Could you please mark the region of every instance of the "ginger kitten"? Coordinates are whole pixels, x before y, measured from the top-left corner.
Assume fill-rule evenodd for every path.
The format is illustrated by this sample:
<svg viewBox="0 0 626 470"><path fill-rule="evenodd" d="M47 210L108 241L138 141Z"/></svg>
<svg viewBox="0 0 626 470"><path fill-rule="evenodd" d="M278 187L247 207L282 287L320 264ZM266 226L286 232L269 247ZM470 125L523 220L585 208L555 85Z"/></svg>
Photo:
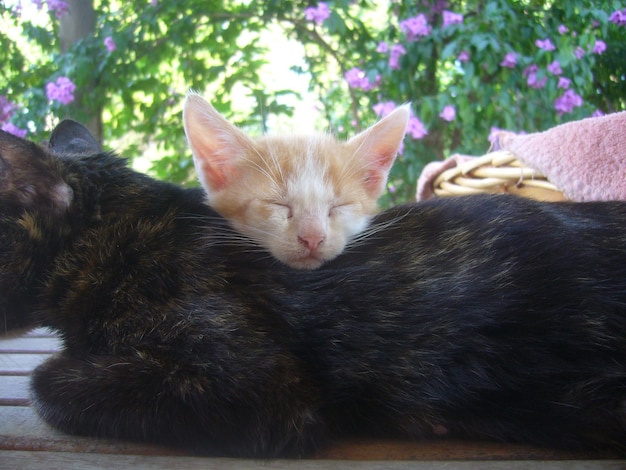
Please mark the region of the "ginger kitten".
<svg viewBox="0 0 626 470"><path fill-rule="evenodd" d="M409 115L408 106L400 107L371 127L346 141L340 141L330 135L322 133L295 135L268 135L253 139L229 122L198 94L190 93L186 98L183 114L185 131L193 153L194 163L201 183L207 193L209 205L231 222L235 229L266 249L279 261L297 269L315 269L340 254L351 239L366 228L371 218L377 211L377 200L385 189L388 175L404 136Z"/></svg>

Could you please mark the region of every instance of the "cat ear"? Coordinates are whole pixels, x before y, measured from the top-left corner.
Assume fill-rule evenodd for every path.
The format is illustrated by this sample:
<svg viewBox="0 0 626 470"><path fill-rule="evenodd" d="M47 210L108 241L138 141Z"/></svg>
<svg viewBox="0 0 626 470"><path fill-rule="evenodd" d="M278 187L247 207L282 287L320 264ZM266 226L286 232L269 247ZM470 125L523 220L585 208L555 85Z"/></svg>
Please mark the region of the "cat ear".
<svg viewBox="0 0 626 470"><path fill-rule="evenodd" d="M0 131L0 194L8 193L15 190L19 172L21 168L28 169L35 166L32 162L33 155L42 151L37 145L31 142L4 131Z"/></svg>
<svg viewBox="0 0 626 470"><path fill-rule="evenodd" d="M239 157L252 147L252 142L245 133L229 122L223 117L205 100L200 95L190 92L186 98L183 109L183 118L185 132L194 157L194 162L200 181L209 195L213 192L223 189L237 174Z"/></svg>
<svg viewBox="0 0 626 470"><path fill-rule="evenodd" d="M390 169L402 144L410 115L409 104L397 108L388 115L372 126L350 139L347 143L353 148L355 153L365 165L367 173L365 179L365 188L370 196L379 197L384 191Z"/></svg>
<svg viewBox="0 0 626 470"><path fill-rule="evenodd" d="M19 138L6 132L0 131L0 206L4 209L31 207L35 205L61 211L67 209L72 202L73 194L71 187L62 179L59 168L52 155L43 148L28 140Z"/></svg>
<svg viewBox="0 0 626 470"><path fill-rule="evenodd" d="M86 127L79 123L69 119L67 119L60 122L52 132L49 142L49 147L55 154L73 155L84 155L100 153L102 150L99 144Z"/></svg>

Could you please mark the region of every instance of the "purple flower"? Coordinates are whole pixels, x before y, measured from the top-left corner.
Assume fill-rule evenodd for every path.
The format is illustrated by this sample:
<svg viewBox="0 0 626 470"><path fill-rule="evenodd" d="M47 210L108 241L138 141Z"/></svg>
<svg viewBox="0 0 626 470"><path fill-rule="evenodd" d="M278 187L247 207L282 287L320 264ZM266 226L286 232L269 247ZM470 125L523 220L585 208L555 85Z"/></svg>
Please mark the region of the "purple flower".
<svg viewBox="0 0 626 470"><path fill-rule="evenodd" d="M439 116L440 117L446 121L450 122L454 120L456 116L456 111L454 106L450 105L446 105L443 109Z"/></svg>
<svg viewBox="0 0 626 470"><path fill-rule="evenodd" d="M537 74L535 73L530 73L527 79L527 84L532 88L537 89L541 89L545 86L547 81L547 77L538 78Z"/></svg>
<svg viewBox="0 0 626 470"><path fill-rule="evenodd" d="M574 52L575 57L580 60L585 54L585 52L583 48L579 46L579 47L576 48Z"/></svg>
<svg viewBox="0 0 626 470"><path fill-rule="evenodd" d="M502 67L513 68L515 67L517 63L516 55L514 52L510 52L505 55L505 56L503 60L498 64Z"/></svg>
<svg viewBox="0 0 626 470"><path fill-rule="evenodd" d="M48 99L52 101L56 100L65 105L66 105L74 101L74 96L73 94L76 88L75 84L67 77L61 76L54 82L49 82L46 86L46 92Z"/></svg>
<svg viewBox="0 0 626 470"><path fill-rule="evenodd" d="M377 46L376 51L380 53L387 53L389 49L388 45L386 42L382 41L380 42L379 42Z"/></svg>
<svg viewBox="0 0 626 470"><path fill-rule="evenodd" d="M598 109L592 113L591 117L600 117L605 115L605 114L602 110Z"/></svg>
<svg viewBox="0 0 626 470"><path fill-rule="evenodd" d="M16 108L15 104L9 101L6 96L0 94L0 123L3 123L9 120L15 112Z"/></svg>
<svg viewBox="0 0 626 470"><path fill-rule="evenodd" d="M420 14L418 15L407 19L399 23L400 28L406 35L408 41L415 41L421 36L426 36L430 34L431 28L428 24L428 20L424 14Z"/></svg>
<svg viewBox="0 0 626 470"><path fill-rule="evenodd" d="M414 140L420 139L427 135L428 133L424 125L419 118L415 117L416 116L411 116L408 122L406 133L412 136Z"/></svg>
<svg viewBox="0 0 626 470"><path fill-rule="evenodd" d="M443 13L443 23L442 27L445 27L456 24L461 24L463 21L463 16L462 14L458 14L450 11L444 10Z"/></svg>
<svg viewBox="0 0 626 470"><path fill-rule="evenodd" d="M396 70L400 68L399 61L400 57L406 53L406 49L400 44L396 44L391 47L389 61L389 68Z"/></svg>
<svg viewBox="0 0 626 470"><path fill-rule="evenodd" d="M547 66L547 70L553 74L558 76L562 74L562 69L557 59Z"/></svg>
<svg viewBox="0 0 626 470"><path fill-rule="evenodd" d="M2 125L1 129L4 131L24 139L27 133L27 129L21 129L16 126L12 123L11 122L7 122Z"/></svg>
<svg viewBox="0 0 626 470"><path fill-rule="evenodd" d="M555 50L555 46L549 38L547 38L543 40L536 40L535 45L539 48L547 51L551 51Z"/></svg>
<svg viewBox="0 0 626 470"><path fill-rule="evenodd" d="M536 73L538 70L539 69L537 65L535 64L531 64L523 70L522 74L524 77L528 77L531 73Z"/></svg>
<svg viewBox="0 0 626 470"><path fill-rule="evenodd" d="M150 2L152 7L156 7L158 2L157 0L151 0L151 2Z"/></svg>
<svg viewBox="0 0 626 470"><path fill-rule="evenodd" d="M364 80L367 80L367 78L364 71L356 67L352 68L345 73L344 77L348 83L349 87L354 88L361 88Z"/></svg>
<svg viewBox="0 0 626 470"><path fill-rule="evenodd" d="M379 85L381 77L377 76L376 80L374 82L370 82L364 71L356 67L354 67L346 72L344 76L350 88L358 89L362 89L366 91L369 91Z"/></svg>
<svg viewBox="0 0 626 470"><path fill-rule="evenodd" d="M557 98L554 103L554 108L558 111L559 115L566 113L571 113L575 107L578 107L582 106L583 101L581 96L577 95L572 89L567 89L561 97Z"/></svg>
<svg viewBox="0 0 626 470"><path fill-rule="evenodd" d="M569 89L571 85L571 80L567 78L563 77L559 77L557 88L561 88L565 90Z"/></svg>
<svg viewBox="0 0 626 470"><path fill-rule="evenodd" d="M56 17L59 18L68 12L69 8L67 2L63 0L47 0L48 8L50 12L54 12Z"/></svg>
<svg viewBox="0 0 626 470"><path fill-rule="evenodd" d="M592 52L597 54L601 54L605 51L607 47L605 42L601 40L596 40Z"/></svg>
<svg viewBox="0 0 626 470"><path fill-rule="evenodd" d="M107 36L104 40L104 44L108 51L111 52L115 51L116 49L116 44L115 42L111 36Z"/></svg>
<svg viewBox="0 0 626 470"><path fill-rule="evenodd" d="M539 69L536 64L532 64L526 68L523 72L523 76L527 78L527 83L531 88L540 89L544 87L547 81L547 77L542 77L544 78L539 79L537 74Z"/></svg>
<svg viewBox="0 0 626 470"><path fill-rule="evenodd" d="M376 115L380 117L384 117L390 113L396 108L396 104L392 101L389 101L385 102L380 102L373 106L373 110L375 111Z"/></svg>
<svg viewBox="0 0 626 470"><path fill-rule="evenodd" d="M558 28L558 30L559 34L563 35L568 32L568 28L565 25L561 24Z"/></svg>
<svg viewBox="0 0 626 470"><path fill-rule="evenodd" d="M625 9L615 11L610 15L609 20L610 21L620 26L626 26L626 8L623 8Z"/></svg>
<svg viewBox="0 0 626 470"><path fill-rule="evenodd" d="M468 62L470 59L470 53L467 51L465 50L460 53L459 54L457 58L460 62Z"/></svg>
<svg viewBox="0 0 626 470"><path fill-rule="evenodd" d="M309 21L313 21L320 26L325 20L329 18L330 14L330 10L325 2L320 2L317 7L309 7L305 9L305 18Z"/></svg>

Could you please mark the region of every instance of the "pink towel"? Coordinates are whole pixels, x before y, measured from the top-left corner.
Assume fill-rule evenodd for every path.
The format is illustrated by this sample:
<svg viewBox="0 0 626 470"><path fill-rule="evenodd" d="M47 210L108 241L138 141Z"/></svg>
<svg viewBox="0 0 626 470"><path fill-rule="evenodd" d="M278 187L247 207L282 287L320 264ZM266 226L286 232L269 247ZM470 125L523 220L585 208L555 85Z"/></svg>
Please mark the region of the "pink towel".
<svg viewBox="0 0 626 470"><path fill-rule="evenodd" d="M522 135L501 131L495 134L494 149L504 149L514 154L520 162L546 176L548 180L564 193L567 198L574 201L607 200L626 200L626 111L598 117L589 118L560 125L542 132ZM458 157L452 161L434 162L426 166L418 181L417 200L423 200L433 196L432 185L438 175L446 169L456 166Z"/></svg>

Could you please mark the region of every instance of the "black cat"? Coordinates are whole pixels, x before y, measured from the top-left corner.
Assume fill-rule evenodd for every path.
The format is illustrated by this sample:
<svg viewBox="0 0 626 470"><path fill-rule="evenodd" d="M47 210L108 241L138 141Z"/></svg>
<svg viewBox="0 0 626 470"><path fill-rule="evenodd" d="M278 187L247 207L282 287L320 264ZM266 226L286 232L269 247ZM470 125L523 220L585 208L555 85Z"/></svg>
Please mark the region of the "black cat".
<svg viewBox="0 0 626 470"><path fill-rule="evenodd" d="M336 437L354 434L419 438L454 436L575 448L598 448L626 452L626 203L542 203L515 197L494 196L441 199L389 209L376 218L368 234L341 256L316 271L293 271L244 241L204 203L204 192L153 180L128 168L124 160L101 150L78 123L65 122L54 132L48 149L0 132L0 312L5 330L43 324L60 332L64 350L36 369L31 383L35 408L50 425L70 433L158 442L216 455L261 456L303 456Z"/></svg>

